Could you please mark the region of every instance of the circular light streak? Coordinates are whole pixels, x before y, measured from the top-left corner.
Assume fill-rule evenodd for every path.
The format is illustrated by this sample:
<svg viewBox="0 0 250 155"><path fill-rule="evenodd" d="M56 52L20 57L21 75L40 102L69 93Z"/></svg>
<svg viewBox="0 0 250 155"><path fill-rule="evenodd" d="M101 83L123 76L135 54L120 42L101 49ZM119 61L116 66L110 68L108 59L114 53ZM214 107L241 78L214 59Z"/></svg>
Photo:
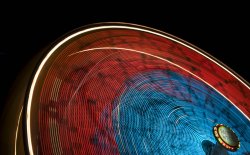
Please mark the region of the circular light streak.
<svg viewBox="0 0 250 155"><path fill-rule="evenodd" d="M249 85L219 62L201 50L189 44L182 40L163 32L142 26L119 23L107 23L102 25L95 25L89 28L83 28L62 39L58 44L51 48L39 64L32 80L27 100L26 115L26 130L29 153L54 154L60 153L75 154L91 153L95 154L126 153L138 154L142 152L148 153L157 151L181 153L192 152L201 153L200 142L204 139L212 140L212 136L208 129L219 121L227 123L230 119L232 125L237 126L236 132L244 137L250 136L241 128L250 129L249 120L250 113L248 108L250 91ZM243 139L241 151L245 151L249 144L248 139ZM217 111L224 111L225 115L219 115Z"/></svg>

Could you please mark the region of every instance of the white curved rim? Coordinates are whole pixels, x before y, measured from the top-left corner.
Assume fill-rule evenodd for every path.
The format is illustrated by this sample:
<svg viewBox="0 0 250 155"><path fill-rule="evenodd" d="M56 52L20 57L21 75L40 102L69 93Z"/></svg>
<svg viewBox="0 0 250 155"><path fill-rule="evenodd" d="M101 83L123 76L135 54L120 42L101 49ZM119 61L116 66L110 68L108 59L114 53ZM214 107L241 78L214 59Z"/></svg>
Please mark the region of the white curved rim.
<svg viewBox="0 0 250 155"><path fill-rule="evenodd" d="M31 107L33 96L34 89L39 75L45 64L52 54L62 45L71 39L77 36L88 32L105 29L122 29L135 30L145 32L152 34L171 40L191 49L192 50L200 54L213 62L222 68L230 74L239 81L250 90L250 87L233 73L225 67L204 53L187 44L176 39L170 36L168 36L168 34L164 32L143 26L138 25L128 24L128 26L124 25L114 25L110 25L102 26L98 26L81 30L70 35L65 38L53 47L44 58L40 64L34 76L33 80L31 84L29 93L28 95L26 119L26 128L27 134L28 148L30 155L34 154L32 145L31 134L30 117ZM249 121L250 119L242 111L227 98L225 96L212 86L199 77L191 73L193 75L201 80L207 84L219 93L235 106ZM160 58L163 59L165 58ZM181 66L176 66L179 67Z"/></svg>

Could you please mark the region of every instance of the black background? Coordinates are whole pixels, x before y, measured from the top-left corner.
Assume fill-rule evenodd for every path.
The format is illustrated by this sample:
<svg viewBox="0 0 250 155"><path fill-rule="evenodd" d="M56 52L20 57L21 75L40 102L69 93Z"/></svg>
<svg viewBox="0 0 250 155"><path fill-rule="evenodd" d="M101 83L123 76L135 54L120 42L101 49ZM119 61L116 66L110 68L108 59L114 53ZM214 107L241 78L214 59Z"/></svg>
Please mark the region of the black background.
<svg viewBox="0 0 250 155"><path fill-rule="evenodd" d="M243 4L237 5L233 4L229 7L224 5L218 6L215 4L211 4L218 7L212 7L204 5L197 7L190 8L188 7L184 10L178 6L163 6L163 8L152 6L148 8L138 7L130 8L129 6L122 9L120 7L123 3L118 6L104 7L100 10L94 6L82 5L78 8L67 7L63 9L57 6L46 10L43 6L31 7L19 7L16 3L18 10L11 5L6 8L2 6L5 10L1 12L0 37L1 38L0 47L0 109L4 105L6 97L9 92L11 86L16 77L20 72L24 65L28 63L37 53L64 34L78 27L93 23L102 22L128 22L147 26L167 32L185 40L193 44L206 51L218 59L231 68L248 81L250 81L250 76L249 44L249 31L250 26L248 23L250 18L249 13ZM73 6L77 6L81 4L73 4Z"/></svg>

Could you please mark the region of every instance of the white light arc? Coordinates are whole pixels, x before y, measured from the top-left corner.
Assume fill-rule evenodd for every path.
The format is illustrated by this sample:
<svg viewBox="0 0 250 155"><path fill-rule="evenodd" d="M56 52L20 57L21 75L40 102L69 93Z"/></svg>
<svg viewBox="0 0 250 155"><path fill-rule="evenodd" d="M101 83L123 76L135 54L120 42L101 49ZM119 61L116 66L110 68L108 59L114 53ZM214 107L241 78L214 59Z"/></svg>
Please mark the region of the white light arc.
<svg viewBox="0 0 250 155"><path fill-rule="evenodd" d="M31 134L31 121L30 123L31 115L30 117L32 103L33 95L37 80L45 64L54 52L62 45L71 39L79 35L93 31L107 29L122 29L135 30L145 32L152 34L171 40L191 49L196 52L200 54L213 62L222 68L230 74L239 81L246 87L250 90L250 86L249 86L234 74L222 65L215 60L211 58L206 54L178 40L163 32L160 33L160 31L152 29L150 30L147 29L150 29L145 27L145 29L135 26L115 25L111 25L107 26L98 26L82 30L75 33L65 38L51 49L41 62L34 76L33 80L31 84L29 93L28 95L26 119L26 123L28 147L30 155L34 154L32 145ZM246 115L244 116L250 120ZM236 107L238 110L240 109Z"/></svg>

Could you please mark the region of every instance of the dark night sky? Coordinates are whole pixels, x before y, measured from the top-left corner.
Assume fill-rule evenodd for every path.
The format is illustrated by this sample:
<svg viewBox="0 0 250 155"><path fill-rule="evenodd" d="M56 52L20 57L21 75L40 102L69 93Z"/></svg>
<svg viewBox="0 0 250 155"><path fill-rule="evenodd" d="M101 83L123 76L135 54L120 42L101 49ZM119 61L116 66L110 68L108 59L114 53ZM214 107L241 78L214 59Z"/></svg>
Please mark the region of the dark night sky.
<svg viewBox="0 0 250 155"><path fill-rule="evenodd" d="M125 22L139 24L165 31L189 42L201 48L220 60L239 74L248 81L250 81L250 61L248 56L249 50L249 29L250 25L248 24L250 17L248 12L240 6L237 8L233 7L224 9L218 8L213 8L205 9L201 8L190 13L188 9L183 11L179 15L174 12L167 12L163 10L155 12L147 9L133 12L129 9L125 11L119 9L106 11L105 9L97 11L87 11L83 8L74 12L67 10L54 11L52 10L48 13L46 9L36 11L36 7L32 11L19 9L11 15L10 12L1 12L1 22L0 33L1 37L0 52L0 94L0 99L1 107L5 102L4 100L13 81L22 68L31 58L48 45L64 34L74 29L84 25L99 22L112 22L110 21Z"/></svg>

